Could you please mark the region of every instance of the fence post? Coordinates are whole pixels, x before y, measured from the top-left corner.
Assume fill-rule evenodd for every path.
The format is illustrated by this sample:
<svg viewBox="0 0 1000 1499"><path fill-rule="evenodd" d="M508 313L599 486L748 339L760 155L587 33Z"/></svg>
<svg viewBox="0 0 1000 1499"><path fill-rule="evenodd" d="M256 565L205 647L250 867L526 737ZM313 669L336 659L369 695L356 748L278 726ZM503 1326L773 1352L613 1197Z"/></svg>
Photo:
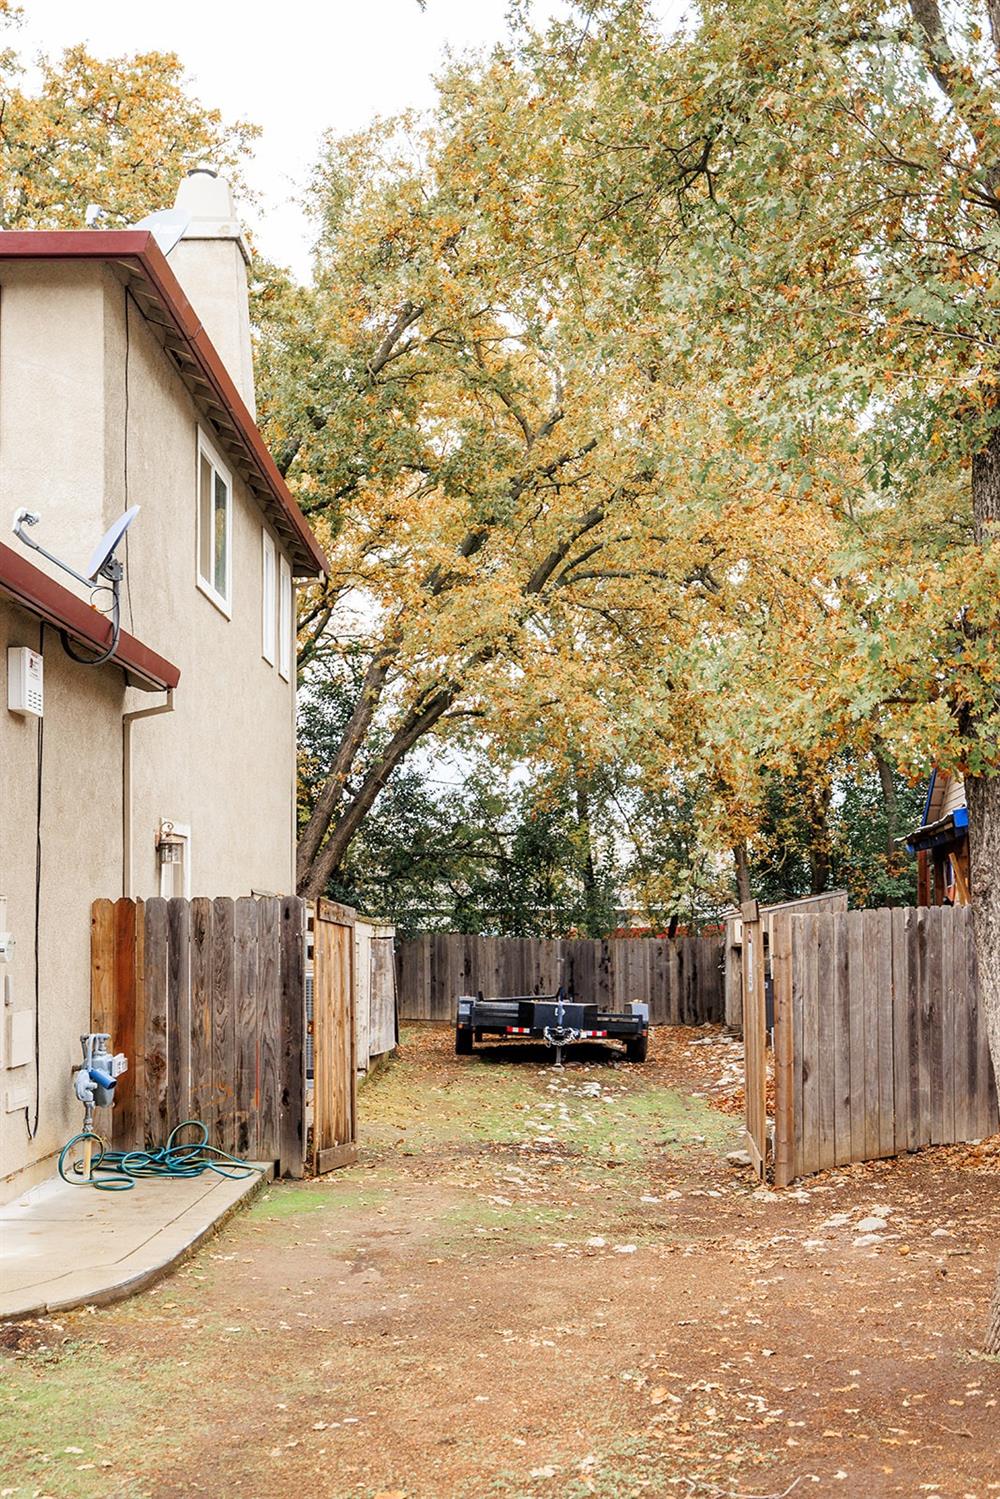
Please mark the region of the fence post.
<svg viewBox="0 0 1000 1499"><path fill-rule="evenodd" d="M747 1147L758 1179L762 1180L765 1173L767 1150L766 1123L766 1014L763 933L759 904L755 899L742 904L743 932L743 959L742 968L745 1069L746 1128Z"/></svg>
<svg viewBox="0 0 1000 1499"><path fill-rule="evenodd" d="M774 1177L776 1187L787 1187L794 1178L794 1067L791 962L792 924L789 917L776 915L772 923L771 942L771 965L774 999L775 1104L775 1142Z"/></svg>

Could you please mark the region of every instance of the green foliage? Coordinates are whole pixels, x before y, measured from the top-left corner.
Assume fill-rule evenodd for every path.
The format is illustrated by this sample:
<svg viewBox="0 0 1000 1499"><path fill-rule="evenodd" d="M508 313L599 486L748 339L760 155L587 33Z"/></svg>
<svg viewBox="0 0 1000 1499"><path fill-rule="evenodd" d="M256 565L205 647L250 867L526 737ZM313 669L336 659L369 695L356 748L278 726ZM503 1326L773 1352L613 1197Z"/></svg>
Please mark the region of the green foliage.
<svg viewBox="0 0 1000 1499"><path fill-rule="evenodd" d="M751 876L754 895L766 904L845 887L853 908L916 904L916 862L894 842L920 822L926 790L925 784L913 784L896 771L892 775L895 805L890 814L874 763L840 755L820 787L809 775L769 778L757 835L751 846Z"/></svg>
<svg viewBox="0 0 1000 1499"><path fill-rule="evenodd" d="M23 66L13 48L0 51L0 226L5 229L83 228L88 207L96 211L92 227L115 228L132 223L151 209L168 206L185 171L207 158L240 185L242 166L258 131L244 122L225 124L219 111L206 107L191 95L180 59L174 53L149 53L106 59L94 58L82 44L66 48L59 58L41 57L38 90L29 92L22 86ZM0 3L0 31L17 21L18 10Z"/></svg>
<svg viewBox="0 0 1000 1499"><path fill-rule="evenodd" d="M352 844L347 859L327 887L327 895L394 922L402 932L439 929L514 935L602 935L616 926L616 904L622 899L614 845L597 834L589 805L582 815L578 791L552 775L526 779L470 750L457 761L423 756L396 769ZM350 693L326 680L304 703L301 728L306 804L313 785L309 767L321 759L331 734L335 739L351 708Z"/></svg>
<svg viewBox="0 0 1000 1499"><path fill-rule="evenodd" d="M511 764L493 739L467 737L455 753L435 756L428 750L395 769L326 891L329 896L395 922L402 932L439 929L513 935L605 935L626 925L666 930L673 918L690 930L717 917L730 898L728 869L704 839L698 822L699 794L695 787L649 790L635 766L571 771L542 762ZM323 780L322 767L357 706L364 663L355 656L337 676L325 672L303 697L300 712L300 820L306 821ZM372 754L379 755L387 724L371 735Z"/></svg>

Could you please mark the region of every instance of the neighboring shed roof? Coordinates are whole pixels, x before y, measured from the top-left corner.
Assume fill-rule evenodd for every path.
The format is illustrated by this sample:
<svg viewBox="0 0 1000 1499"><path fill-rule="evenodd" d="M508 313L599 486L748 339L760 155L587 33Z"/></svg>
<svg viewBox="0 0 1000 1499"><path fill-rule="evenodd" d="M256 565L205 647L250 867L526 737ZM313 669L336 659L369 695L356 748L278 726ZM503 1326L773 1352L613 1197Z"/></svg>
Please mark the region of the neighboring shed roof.
<svg viewBox="0 0 1000 1499"><path fill-rule="evenodd" d="M108 618L12 549L0 543L0 590L36 616L64 631L76 641L98 652L105 650L111 643L112 627ZM122 666L130 685L147 690L162 691L176 687L180 678L180 670L123 629L111 664Z"/></svg>
<svg viewBox="0 0 1000 1499"><path fill-rule="evenodd" d="M968 821L964 783L963 777L935 770L930 777L921 825L905 837L905 844L911 853L930 848L940 847L967 835Z"/></svg>
<svg viewBox="0 0 1000 1499"><path fill-rule="evenodd" d="M106 262L125 279L139 307L153 328L199 407L206 413L223 447L259 502L289 552L297 576L315 576L327 571L326 557L273 460L254 421L151 232L131 229L118 231L96 230L66 231L0 231L0 261L96 260Z"/></svg>

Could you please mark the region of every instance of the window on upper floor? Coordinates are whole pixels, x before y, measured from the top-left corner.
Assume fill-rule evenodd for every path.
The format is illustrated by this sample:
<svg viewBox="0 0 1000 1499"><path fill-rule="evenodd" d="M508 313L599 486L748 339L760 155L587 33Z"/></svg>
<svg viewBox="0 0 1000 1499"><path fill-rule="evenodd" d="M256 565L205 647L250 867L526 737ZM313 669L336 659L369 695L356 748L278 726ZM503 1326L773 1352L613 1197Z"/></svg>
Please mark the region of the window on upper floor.
<svg viewBox="0 0 1000 1499"><path fill-rule="evenodd" d="M279 638L278 643L279 659L278 666L281 676L290 681L292 668L294 631L292 575L288 562L283 555L280 559L279 578Z"/></svg>
<svg viewBox="0 0 1000 1499"><path fill-rule="evenodd" d="M203 432L199 431L198 458L197 559L197 582L202 591L228 616L231 608L232 479Z"/></svg>
<svg viewBox="0 0 1000 1499"><path fill-rule="evenodd" d="M276 552L274 540L267 531L262 530L262 655L269 664L275 664L276 618Z"/></svg>

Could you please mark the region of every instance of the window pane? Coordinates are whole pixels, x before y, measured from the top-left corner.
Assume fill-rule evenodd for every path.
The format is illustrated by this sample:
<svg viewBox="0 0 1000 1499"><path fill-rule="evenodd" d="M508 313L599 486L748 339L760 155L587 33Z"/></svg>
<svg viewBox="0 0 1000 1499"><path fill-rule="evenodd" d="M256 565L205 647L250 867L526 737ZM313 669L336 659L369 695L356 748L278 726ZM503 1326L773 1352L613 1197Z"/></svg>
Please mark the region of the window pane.
<svg viewBox="0 0 1000 1499"><path fill-rule="evenodd" d="M213 472L209 460L202 453L199 468L199 551L198 566L200 576L207 582L211 582L213 577L213 568L212 564L213 550L212 484Z"/></svg>
<svg viewBox="0 0 1000 1499"><path fill-rule="evenodd" d="M262 652L265 660L273 664L275 660L275 549L272 538L263 531L262 596Z"/></svg>
<svg viewBox="0 0 1000 1499"><path fill-rule="evenodd" d="M293 597L291 573L287 562L283 556L280 560L279 583L279 672L284 677L290 680L293 654Z"/></svg>
<svg viewBox="0 0 1000 1499"><path fill-rule="evenodd" d="M225 598L227 593L227 528L228 488L223 478L217 472L214 476L215 513L214 518L215 531L214 538L214 586L219 595Z"/></svg>

